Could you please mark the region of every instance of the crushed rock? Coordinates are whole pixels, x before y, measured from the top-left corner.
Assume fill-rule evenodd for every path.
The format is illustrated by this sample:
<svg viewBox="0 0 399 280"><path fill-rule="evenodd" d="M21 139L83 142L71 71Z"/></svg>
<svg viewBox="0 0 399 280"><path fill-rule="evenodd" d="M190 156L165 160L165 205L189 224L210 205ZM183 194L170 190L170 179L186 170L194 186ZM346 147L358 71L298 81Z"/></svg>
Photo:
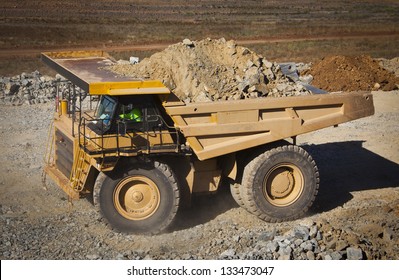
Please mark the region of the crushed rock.
<svg viewBox="0 0 399 280"><path fill-rule="evenodd" d="M225 100L233 100L271 96L275 97L312 94L307 89L284 76L278 64L270 62L261 56L245 47L237 45L235 41L227 41L223 39L208 39L198 41L193 41L186 39L179 43L171 45L161 52L156 53L137 64L119 64L111 66L111 70L119 74L136 78L161 80L178 98L186 103Z"/></svg>
<svg viewBox="0 0 399 280"><path fill-rule="evenodd" d="M64 95L68 94L72 90L71 83L64 79L64 78L57 74L55 78L49 76L43 75L38 71L35 71L31 73L24 73L11 77L0 77L0 104L17 106L25 104L31 105L35 104L51 102L56 96L58 91L62 92Z"/></svg>

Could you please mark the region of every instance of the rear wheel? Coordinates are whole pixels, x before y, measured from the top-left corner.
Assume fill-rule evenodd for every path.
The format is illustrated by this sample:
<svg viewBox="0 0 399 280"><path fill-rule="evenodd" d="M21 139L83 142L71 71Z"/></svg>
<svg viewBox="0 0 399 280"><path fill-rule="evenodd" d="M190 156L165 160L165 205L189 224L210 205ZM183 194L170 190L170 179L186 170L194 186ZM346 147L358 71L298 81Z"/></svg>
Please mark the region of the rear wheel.
<svg viewBox="0 0 399 280"><path fill-rule="evenodd" d="M97 200L102 214L113 228L121 232L136 233L149 233L156 234L166 229L172 222L179 207L180 193L175 177L170 169L166 164L157 162L143 163L133 167L127 172L114 177L106 176L99 176L99 180L103 177L101 187L97 192L99 196Z"/></svg>
<svg viewBox="0 0 399 280"><path fill-rule="evenodd" d="M310 208L317 194L319 185L319 175L317 167L314 161L308 153L300 147L292 145L286 145L272 149L261 154L256 157L245 167L242 182L241 191L240 193L246 209L257 216L266 221L277 222L299 218Z"/></svg>

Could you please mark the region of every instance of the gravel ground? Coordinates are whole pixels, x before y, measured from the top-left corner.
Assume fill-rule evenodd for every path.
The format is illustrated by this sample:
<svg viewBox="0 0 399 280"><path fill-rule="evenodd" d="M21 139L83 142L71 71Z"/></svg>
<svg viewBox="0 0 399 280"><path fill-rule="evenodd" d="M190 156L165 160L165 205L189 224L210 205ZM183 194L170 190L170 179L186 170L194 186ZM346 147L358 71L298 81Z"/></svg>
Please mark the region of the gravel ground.
<svg viewBox="0 0 399 280"><path fill-rule="evenodd" d="M272 224L263 222L236 205L226 186L217 195L195 198L191 208L178 213L176 225L170 232L154 236L127 235L114 232L106 225L89 200L83 199L70 204L65 194L51 182L44 188L41 181L42 160L45 149L48 129L53 109L53 103L14 106L0 105L0 154L2 165L0 173L0 259L335 259L399 259L399 103L399 91L374 92L376 111L374 116L341 125L337 128L329 128L298 137L299 143L312 154L318 164L321 178L320 192L309 216L296 221Z"/></svg>

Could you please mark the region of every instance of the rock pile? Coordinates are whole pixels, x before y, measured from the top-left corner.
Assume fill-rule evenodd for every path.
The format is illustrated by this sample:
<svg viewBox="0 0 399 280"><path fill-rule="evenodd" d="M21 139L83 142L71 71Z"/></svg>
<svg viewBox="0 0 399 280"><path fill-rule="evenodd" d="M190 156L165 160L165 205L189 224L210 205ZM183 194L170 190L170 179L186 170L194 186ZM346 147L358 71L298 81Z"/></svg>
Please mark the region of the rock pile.
<svg viewBox="0 0 399 280"><path fill-rule="evenodd" d="M233 41L207 39L200 41L191 41L186 38L183 42L172 45L137 64L130 65L123 63L112 66L111 69L116 73L137 78L161 80L176 96L186 103L225 100L233 100L271 96L275 97L280 96L305 95L312 94L302 84L294 82L287 77L283 75L279 65L271 62L247 48L238 45Z"/></svg>
<svg viewBox="0 0 399 280"><path fill-rule="evenodd" d="M238 258L250 259L291 260L289 259L304 260L340 260L344 259L355 260L359 260L367 258L365 253L359 245L359 240L351 240L349 241L337 232L332 233L333 228L327 223L313 223L306 225L297 225L292 229L280 235L276 234L276 230L263 232L257 236L256 242L244 254L238 255L228 254L228 252L223 252L219 258L228 259Z"/></svg>
<svg viewBox="0 0 399 280"><path fill-rule="evenodd" d="M0 77L0 104L15 105L45 103L53 100L57 92L57 85L59 85L59 89L65 92L69 91L70 84L58 75L54 78L42 75L37 71L30 73L25 73L12 77Z"/></svg>

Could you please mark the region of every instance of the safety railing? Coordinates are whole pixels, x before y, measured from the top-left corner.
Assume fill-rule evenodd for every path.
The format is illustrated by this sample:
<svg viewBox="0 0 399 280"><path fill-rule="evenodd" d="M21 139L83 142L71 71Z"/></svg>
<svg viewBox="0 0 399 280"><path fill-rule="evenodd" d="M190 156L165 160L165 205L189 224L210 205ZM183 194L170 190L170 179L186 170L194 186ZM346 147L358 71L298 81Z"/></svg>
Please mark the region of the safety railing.
<svg viewBox="0 0 399 280"><path fill-rule="evenodd" d="M173 127L168 125L160 115L154 115L150 118L156 118L161 121L158 129L150 129L148 125L148 116L145 116L143 122L139 122L135 123L136 128L128 128L127 122L122 120L117 120L111 124L111 120L95 118L87 114L83 114L79 126L79 146L92 156L99 156L103 157L110 156L117 156L129 154L153 153L164 152L179 152L180 146L180 136L177 130ZM150 138L158 138L159 142L155 144ZM163 141L164 138L172 138L174 142L168 141ZM144 144L142 143L145 138ZM140 138L140 140L135 141Z"/></svg>

